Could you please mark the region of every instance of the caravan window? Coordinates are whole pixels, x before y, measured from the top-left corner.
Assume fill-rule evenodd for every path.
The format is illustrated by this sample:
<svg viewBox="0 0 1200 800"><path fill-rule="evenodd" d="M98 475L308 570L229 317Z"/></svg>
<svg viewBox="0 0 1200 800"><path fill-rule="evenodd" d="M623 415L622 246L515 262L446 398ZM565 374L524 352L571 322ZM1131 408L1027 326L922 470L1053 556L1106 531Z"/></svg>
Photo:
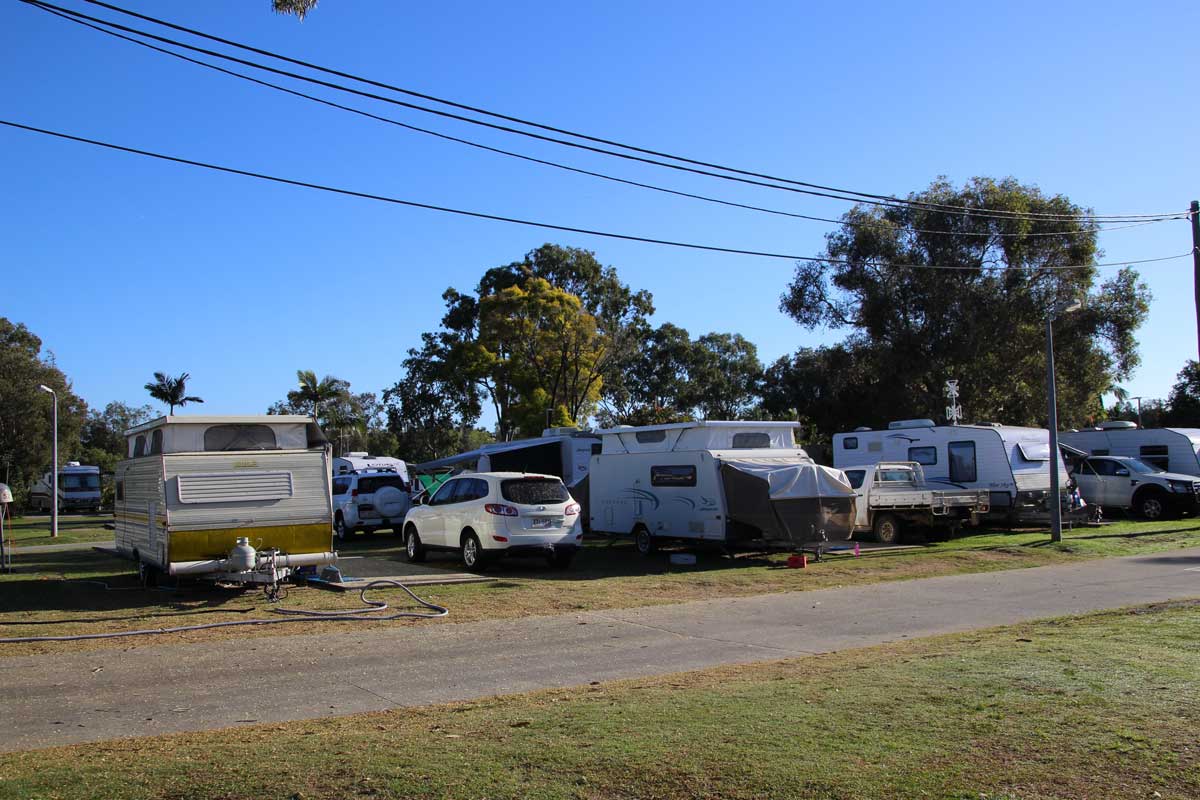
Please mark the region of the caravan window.
<svg viewBox="0 0 1200 800"><path fill-rule="evenodd" d="M696 467L692 465L668 465L664 466L651 466L651 485L657 487L695 487L697 478Z"/></svg>
<svg viewBox="0 0 1200 800"><path fill-rule="evenodd" d="M635 435L637 442L642 444L655 443L659 443L665 441L666 435L666 430L652 430L648 431L638 431Z"/></svg>
<svg viewBox="0 0 1200 800"><path fill-rule="evenodd" d="M1140 452L1141 460L1153 466L1165 471L1169 468L1169 451L1167 445L1146 445L1140 447Z"/></svg>
<svg viewBox="0 0 1200 800"><path fill-rule="evenodd" d="M843 448L849 450L858 448L858 437L846 437L843 441Z"/></svg>
<svg viewBox="0 0 1200 800"><path fill-rule="evenodd" d="M763 432L745 432L733 434L732 449L752 449L769 448L771 443L770 434Z"/></svg>
<svg viewBox="0 0 1200 800"><path fill-rule="evenodd" d="M146 438L144 434L136 436L132 457L140 457L146 455Z"/></svg>
<svg viewBox="0 0 1200 800"><path fill-rule="evenodd" d="M153 431L151 437L149 451L150 455L161 454L163 450L163 431L161 428Z"/></svg>
<svg viewBox="0 0 1200 800"><path fill-rule="evenodd" d="M213 425L204 432L204 451L232 451L277 449L274 431L268 425L252 424Z"/></svg>
<svg viewBox="0 0 1200 800"><path fill-rule="evenodd" d="M927 446L925 447L910 447L908 451L908 460L916 462L924 466L937 465L937 454L936 447Z"/></svg>
<svg viewBox="0 0 1200 800"><path fill-rule="evenodd" d="M953 482L973 482L977 480L976 452L975 441L961 441L959 442L949 442L948 447L949 471L949 480Z"/></svg>

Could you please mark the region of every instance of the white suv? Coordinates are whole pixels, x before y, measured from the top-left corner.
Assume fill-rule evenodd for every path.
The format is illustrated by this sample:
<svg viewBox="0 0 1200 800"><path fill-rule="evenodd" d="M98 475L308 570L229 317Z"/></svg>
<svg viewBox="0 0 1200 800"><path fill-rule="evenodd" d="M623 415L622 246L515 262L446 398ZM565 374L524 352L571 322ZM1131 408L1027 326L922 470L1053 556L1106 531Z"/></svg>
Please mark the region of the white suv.
<svg viewBox="0 0 1200 800"><path fill-rule="evenodd" d="M1083 499L1092 505L1130 509L1145 519L1156 520L1172 513L1196 513L1200 493L1200 483L1195 476L1169 473L1135 458L1111 456L1091 456L1080 462L1073 474Z"/></svg>
<svg viewBox="0 0 1200 800"><path fill-rule="evenodd" d="M407 557L412 562L423 561L428 550L450 550L460 552L463 563L470 570L482 569L492 560L504 555L542 555L556 568L566 568L582 544L580 508L557 476L509 472L465 474L448 480L427 500L411 508L403 522Z"/></svg>
<svg viewBox="0 0 1200 800"><path fill-rule="evenodd" d="M387 528L398 534L401 530L404 518L411 506L410 488L402 475L390 470L379 470L337 475L333 479L334 532L338 539L345 541L360 531L371 532Z"/></svg>

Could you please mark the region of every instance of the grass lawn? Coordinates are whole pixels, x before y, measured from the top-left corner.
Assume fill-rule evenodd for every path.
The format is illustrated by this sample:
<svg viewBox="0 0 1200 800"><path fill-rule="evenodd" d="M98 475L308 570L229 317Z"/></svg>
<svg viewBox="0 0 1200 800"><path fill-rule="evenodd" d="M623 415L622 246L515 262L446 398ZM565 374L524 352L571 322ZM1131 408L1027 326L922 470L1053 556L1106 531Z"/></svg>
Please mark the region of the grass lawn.
<svg viewBox="0 0 1200 800"><path fill-rule="evenodd" d="M811 589L1066 563L1094 557L1126 555L1200 546L1200 519L1149 523L1118 523L1098 529L1078 529L1066 533L1063 543L1051 545L1045 532L981 533L910 549L854 557L836 556L802 570L784 568L785 555L724 557L714 552L701 552L695 567L671 567L665 554L641 558L628 542L591 541L569 570L551 570L540 560L504 562L494 568L495 580L487 583L420 587L418 594L451 609L451 615L437 624L567 613ZM177 591L146 591L136 588L131 564L92 552L63 552L16 557L16 572L0 576L0 637L74 634L165 627L268 616L271 607L259 592L191 586ZM427 620L372 623L314 623L232 628L118 640L0 645L0 657L96 648L142 646L170 641L200 641L340 629L348 625L432 624ZM358 593L339 594L308 588L293 588L282 605L294 608L326 609L359 607ZM401 558L400 540L386 535L358 538L339 548L342 554ZM398 606L410 604L398 589L373 594ZM432 555L430 563L460 570L449 555ZM80 580L105 580L113 591ZM353 575L353 559L342 563L346 574Z"/></svg>
<svg viewBox="0 0 1200 800"><path fill-rule="evenodd" d="M61 514L59 518L59 535L56 539L50 536L50 515L17 517L11 520L5 520L5 540L12 540L16 547L102 541L112 541L115 531L104 526L113 522L113 515L73 515Z"/></svg>
<svg viewBox="0 0 1200 800"><path fill-rule="evenodd" d="M1200 645L1200 602L1194 601L1046 621L807 658L488 699L484 701L303 722L92 744L0 756L0 796L17 798L584 798L952 798L956 800L1200 798Z"/></svg>

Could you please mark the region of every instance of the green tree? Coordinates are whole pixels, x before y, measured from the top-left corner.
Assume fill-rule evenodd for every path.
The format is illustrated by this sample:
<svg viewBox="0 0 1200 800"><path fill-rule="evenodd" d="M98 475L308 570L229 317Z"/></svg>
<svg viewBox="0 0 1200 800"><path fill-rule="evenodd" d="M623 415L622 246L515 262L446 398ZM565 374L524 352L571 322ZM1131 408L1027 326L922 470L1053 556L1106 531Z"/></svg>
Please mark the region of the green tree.
<svg viewBox="0 0 1200 800"><path fill-rule="evenodd" d="M1167 409L1163 416L1162 425L1176 427L1200 427L1200 363L1194 360L1189 360L1178 374L1177 380L1167 399Z"/></svg>
<svg viewBox="0 0 1200 800"><path fill-rule="evenodd" d="M287 400L292 408L304 410L300 413L305 413L322 420L326 407L346 401L349 395L349 383L328 374L319 380L312 370L297 370L298 388L287 393Z"/></svg>
<svg viewBox="0 0 1200 800"><path fill-rule="evenodd" d="M121 402L109 402L103 410L92 409L88 414L80 435L79 460L83 463L100 467L103 473L112 473L117 463L125 458L127 453L125 434L128 430L150 419L154 409L149 405L134 407Z"/></svg>
<svg viewBox="0 0 1200 800"><path fill-rule="evenodd" d="M383 393L383 404L387 420L387 430L396 438L398 455L417 464L474 448L471 432L481 413L480 397L473 379L458 369L458 365L450 356L454 351L455 335L443 332L422 334L422 348L409 350L404 363L405 377Z"/></svg>
<svg viewBox="0 0 1200 800"><path fill-rule="evenodd" d="M79 455L79 434L87 414L87 404L73 392L68 378L57 366L51 354L42 354L42 341L24 325L0 317L0 448L0 481L8 482L13 488L18 507L23 505L29 484L50 468L52 431L52 397L38 388L44 384L55 391L58 397L58 434L60 461L66 461Z"/></svg>
<svg viewBox="0 0 1200 800"><path fill-rule="evenodd" d="M689 403L707 419L740 419L751 413L759 399L764 368L758 358L756 346L739 334L721 333L710 333L699 338L694 344L689 372Z"/></svg>
<svg viewBox="0 0 1200 800"><path fill-rule="evenodd" d="M1051 308L1069 299L1086 298L1084 310L1059 317L1054 323L1060 424L1071 428L1103 413L1100 396L1108 387L1128 377L1139 362L1134 334L1148 313L1149 292L1135 272L1126 268L1096 287L1096 228L1083 208L1015 181L976 178L959 190L940 180L910 199L919 205L854 208L844 216L844 227L828 235L824 261L799 264L780 307L804 327L846 328L852 332L839 351L816 352L846 362L852 372L868 377L851 407L809 406L802 396L787 404L839 431L861 424L876 426L901 417L941 417L945 403L942 391L945 379L958 379L968 419L1045 425L1045 319ZM809 373L827 395L845 395L837 376ZM950 213L949 205L979 212L1054 215L1062 218ZM766 392L778 402L779 386L790 381L775 368L769 376L777 384ZM806 367L815 353L802 351L800 359Z"/></svg>
<svg viewBox="0 0 1200 800"><path fill-rule="evenodd" d="M169 406L169 414L173 416L174 408L178 406L182 407L190 403L204 403L202 398L186 394L186 383L190 376L188 373L183 373L177 377L173 378L162 372L154 372L154 382L145 384L145 388L153 398Z"/></svg>
<svg viewBox="0 0 1200 800"><path fill-rule="evenodd" d="M302 21L308 13L317 6L319 0L273 0L273 10L278 13L294 15Z"/></svg>

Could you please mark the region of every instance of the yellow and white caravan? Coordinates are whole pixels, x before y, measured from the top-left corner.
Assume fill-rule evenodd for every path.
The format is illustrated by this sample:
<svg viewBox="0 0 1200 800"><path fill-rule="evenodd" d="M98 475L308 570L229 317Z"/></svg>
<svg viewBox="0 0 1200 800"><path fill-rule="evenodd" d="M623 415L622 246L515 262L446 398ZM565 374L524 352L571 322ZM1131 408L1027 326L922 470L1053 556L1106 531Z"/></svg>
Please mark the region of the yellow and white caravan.
<svg viewBox="0 0 1200 800"><path fill-rule="evenodd" d="M143 580L151 584L158 574L200 576L218 580L274 586L297 567L335 563L336 555L332 550L331 449L323 433L311 417L283 415L239 416L165 416L127 431L127 457L116 468L115 503L116 548L138 563Z"/></svg>

